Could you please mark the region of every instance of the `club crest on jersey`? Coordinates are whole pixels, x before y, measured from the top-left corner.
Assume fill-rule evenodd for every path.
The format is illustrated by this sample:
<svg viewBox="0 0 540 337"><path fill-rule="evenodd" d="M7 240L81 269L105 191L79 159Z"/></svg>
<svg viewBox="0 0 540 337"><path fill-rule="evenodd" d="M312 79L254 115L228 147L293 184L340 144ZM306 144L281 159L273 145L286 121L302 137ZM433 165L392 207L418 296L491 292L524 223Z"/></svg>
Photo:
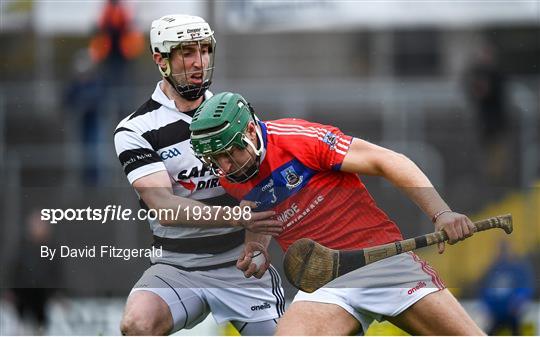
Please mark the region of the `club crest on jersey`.
<svg viewBox="0 0 540 337"><path fill-rule="evenodd" d="M283 177L286 181L286 186L288 189L292 189L298 186L302 183L303 179L303 177L297 174L294 168L295 167L290 166L280 172Z"/></svg>
<svg viewBox="0 0 540 337"><path fill-rule="evenodd" d="M325 135L322 141L330 146L331 149L334 149L336 145L338 138L337 140L337 135L333 134L332 132L328 131Z"/></svg>

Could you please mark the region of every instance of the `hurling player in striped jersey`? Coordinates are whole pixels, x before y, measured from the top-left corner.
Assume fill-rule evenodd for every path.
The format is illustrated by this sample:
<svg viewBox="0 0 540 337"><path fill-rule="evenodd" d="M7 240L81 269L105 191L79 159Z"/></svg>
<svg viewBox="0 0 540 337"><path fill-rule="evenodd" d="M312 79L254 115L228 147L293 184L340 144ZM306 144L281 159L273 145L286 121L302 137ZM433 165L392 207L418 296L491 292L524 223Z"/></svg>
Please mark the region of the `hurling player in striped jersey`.
<svg viewBox="0 0 540 337"><path fill-rule="evenodd" d="M310 238L329 248L342 250L363 248L396 241L403 239L399 228L376 204L358 175L382 176L403 192L434 222L435 230L445 230L453 244L473 234L475 227L467 216L451 211L421 170L405 156L357 138L343 134L338 128L292 118L263 122L258 120L248 102L239 94L225 92L213 96L197 110L190 127L192 145L196 155L218 175L225 190L237 199L251 201L260 211L273 210L283 223L283 231L275 238L284 250L299 238ZM413 253L405 253L382 260L339 277L312 293L299 292L278 325L277 335L350 335L365 332L372 321L386 319L413 335L479 335L484 334L444 285L435 270ZM251 262L252 246L247 244L236 265L248 277L262 275ZM260 235L256 241L267 246L271 237ZM444 245L439 245L439 252L444 252Z"/></svg>
<svg viewBox="0 0 540 337"><path fill-rule="evenodd" d="M151 265L134 285L126 304L120 330L125 335L163 335L194 327L211 312L218 325L230 321L242 335L272 335L284 308L284 297L278 274L268 262L264 267L268 272L260 279L247 279L235 266L238 255L243 251L246 230L270 234L281 231L281 223L271 218L274 212L253 212L244 210L249 216L239 217L226 212L225 204L238 211L238 203L225 193L218 180L191 152L189 141L189 126L196 108L212 95L208 89L212 78L215 43L214 34L207 22L196 16L175 14L164 16L152 22L150 33L152 57L162 76L150 98L135 111L119 123L114 135L115 148L128 180L134 188L143 208L170 211L171 216L157 219L148 217L153 236L153 247L162 248L162 255L150 258Z"/></svg>

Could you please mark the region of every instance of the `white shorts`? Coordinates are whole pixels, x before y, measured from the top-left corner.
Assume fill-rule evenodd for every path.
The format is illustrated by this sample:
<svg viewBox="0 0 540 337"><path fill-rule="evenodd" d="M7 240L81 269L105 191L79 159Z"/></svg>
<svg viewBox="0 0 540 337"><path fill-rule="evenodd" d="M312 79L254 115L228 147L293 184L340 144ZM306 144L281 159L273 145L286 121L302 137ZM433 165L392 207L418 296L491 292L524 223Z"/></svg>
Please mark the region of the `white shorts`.
<svg viewBox="0 0 540 337"><path fill-rule="evenodd" d="M292 302L307 301L336 304L343 308L357 319L365 332L374 319L379 321L383 320L383 316L396 316L428 294L445 288L436 271L414 253L405 253L376 262L339 277L313 293L299 291Z"/></svg>
<svg viewBox="0 0 540 337"><path fill-rule="evenodd" d="M218 325L228 321L259 322L279 318L283 314L285 302L280 276L272 265L261 279L251 278L247 279L240 270L233 266L205 271L185 271L170 265L156 264L148 268L130 292L145 290L153 292L162 298L168 305L172 314L174 323L172 333L182 329L190 329L205 319L211 311Z"/></svg>

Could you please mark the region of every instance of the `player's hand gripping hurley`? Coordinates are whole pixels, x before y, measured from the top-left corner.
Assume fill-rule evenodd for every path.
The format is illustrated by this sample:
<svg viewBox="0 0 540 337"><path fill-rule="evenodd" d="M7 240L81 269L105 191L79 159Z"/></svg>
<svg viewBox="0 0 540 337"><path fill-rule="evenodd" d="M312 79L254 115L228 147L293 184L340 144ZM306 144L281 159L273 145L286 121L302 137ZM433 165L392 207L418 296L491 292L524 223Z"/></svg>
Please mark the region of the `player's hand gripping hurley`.
<svg viewBox="0 0 540 337"><path fill-rule="evenodd" d="M290 283L300 290L311 293L336 278L366 265L401 253L447 241L449 236L443 231L439 231L412 238L363 249L353 250L336 250L325 247L310 239L304 238L297 241L288 248L284 258L284 268L286 276ZM507 214L474 222L477 231L482 231L494 228L501 228L509 235L513 229L511 214Z"/></svg>

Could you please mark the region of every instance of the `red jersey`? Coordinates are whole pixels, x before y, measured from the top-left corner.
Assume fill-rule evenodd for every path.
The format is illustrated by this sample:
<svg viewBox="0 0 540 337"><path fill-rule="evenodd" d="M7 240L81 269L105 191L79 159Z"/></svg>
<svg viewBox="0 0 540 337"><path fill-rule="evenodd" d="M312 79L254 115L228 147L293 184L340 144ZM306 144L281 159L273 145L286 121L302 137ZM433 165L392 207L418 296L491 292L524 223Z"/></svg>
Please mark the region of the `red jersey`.
<svg viewBox="0 0 540 337"><path fill-rule="evenodd" d="M338 128L297 119L282 119L277 121L259 122L262 132L264 147L258 175L244 183L233 183L222 177L221 184L229 194L239 200L249 200L257 203L257 211L274 210L277 214L277 218L284 222L284 231L276 238L283 250L300 238L310 238L329 248L338 249L358 249L401 240L402 236L398 228L376 204L364 185L356 174L339 171L353 138L343 134Z"/></svg>

